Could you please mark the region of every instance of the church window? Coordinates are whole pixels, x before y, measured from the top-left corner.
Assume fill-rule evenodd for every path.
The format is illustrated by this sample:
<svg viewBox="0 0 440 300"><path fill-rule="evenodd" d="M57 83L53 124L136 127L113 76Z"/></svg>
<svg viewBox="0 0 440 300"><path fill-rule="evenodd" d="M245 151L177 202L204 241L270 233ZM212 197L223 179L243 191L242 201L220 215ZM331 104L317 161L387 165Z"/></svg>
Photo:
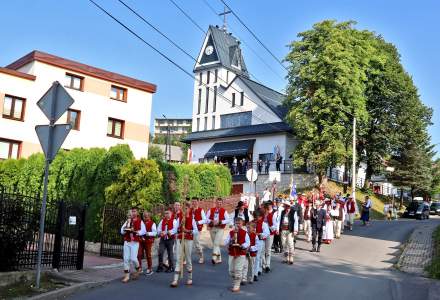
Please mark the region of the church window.
<svg viewBox="0 0 440 300"><path fill-rule="evenodd" d="M206 87L206 96L205 107L205 111L203 112L208 113L209 101L209 87Z"/></svg>
<svg viewBox="0 0 440 300"><path fill-rule="evenodd" d="M196 121L196 131L199 131L200 129L200 118L197 118Z"/></svg>
<svg viewBox="0 0 440 300"><path fill-rule="evenodd" d="M218 79L218 69L215 69L214 83L217 83Z"/></svg>
<svg viewBox="0 0 440 300"><path fill-rule="evenodd" d="M225 114L220 116L220 128L228 128L251 125L252 117L252 112L250 111L248 112Z"/></svg>
<svg viewBox="0 0 440 300"><path fill-rule="evenodd" d="M217 86L214 86L214 93L213 98L214 96L213 101L213 107L212 111L215 112L216 112L216 108L217 96Z"/></svg>
<svg viewBox="0 0 440 300"><path fill-rule="evenodd" d="M207 129L208 117L205 117L204 120L204 129L206 132Z"/></svg>
<svg viewBox="0 0 440 300"><path fill-rule="evenodd" d="M210 78L211 72L209 71L207 71L207 84L211 83L210 82Z"/></svg>
<svg viewBox="0 0 440 300"><path fill-rule="evenodd" d="M203 72L200 72L199 75L199 85L202 85L202 82Z"/></svg>
<svg viewBox="0 0 440 300"><path fill-rule="evenodd" d="M216 119L215 116L212 116L212 130L216 129L215 128L215 123Z"/></svg>
<svg viewBox="0 0 440 300"><path fill-rule="evenodd" d="M241 92L240 95L240 106L243 106L244 104L244 92Z"/></svg>
<svg viewBox="0 0 440 300"><path fill-rule="evenodd" d="M198 103L197 114L200 114L201 108L201 103L202 93L202 89L198 89Z"/></svg>
<svg viewBox="0 0 440 300"><path fill-rule="evenodd" d="M235 100L235 93L232 93L232 107L235 107L235 103L236 105Z"/></svg>

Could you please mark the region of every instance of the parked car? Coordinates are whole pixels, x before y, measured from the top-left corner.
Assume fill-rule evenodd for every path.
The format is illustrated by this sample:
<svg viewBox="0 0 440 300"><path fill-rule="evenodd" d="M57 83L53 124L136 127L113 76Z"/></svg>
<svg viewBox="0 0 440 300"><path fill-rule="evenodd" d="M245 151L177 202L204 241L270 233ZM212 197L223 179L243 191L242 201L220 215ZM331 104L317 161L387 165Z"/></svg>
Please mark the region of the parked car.
<svg viewBox="0 0 440 300"><path fill-rule="evenodd" d="M440 215L440 202L433 202L432 204L431 202L430 210L430 214L436 215Z"/></svg>
<svg viewBox="0 0 440 300"><path fill-rule="evenodd" d="M405 217L410 218L414 218L422 220L425 219L429 219L430 209L429 203L417 201L412 201L408 206L405 211L403 215Z"/></svg>

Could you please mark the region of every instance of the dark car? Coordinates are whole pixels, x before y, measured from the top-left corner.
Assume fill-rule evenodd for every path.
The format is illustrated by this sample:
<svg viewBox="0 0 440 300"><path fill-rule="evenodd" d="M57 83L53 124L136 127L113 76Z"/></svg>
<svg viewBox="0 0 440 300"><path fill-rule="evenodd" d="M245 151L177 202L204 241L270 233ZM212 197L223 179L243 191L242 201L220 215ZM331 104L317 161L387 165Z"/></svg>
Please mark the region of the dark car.
<svg viewBox="0 0 440 300"><path fill-rule="evenodd" d="M425 219L429 219L430 208L429 204L428 204L424 202L414 201L409 204L404 213L404 217L420 219L421 220Z"/></svg>
<svg viewBox="0 0 440 300"><path fill-rule="evenodd" d="M430 207L430 214L439 215L440 215L440 202L433 202Z"/></svg>

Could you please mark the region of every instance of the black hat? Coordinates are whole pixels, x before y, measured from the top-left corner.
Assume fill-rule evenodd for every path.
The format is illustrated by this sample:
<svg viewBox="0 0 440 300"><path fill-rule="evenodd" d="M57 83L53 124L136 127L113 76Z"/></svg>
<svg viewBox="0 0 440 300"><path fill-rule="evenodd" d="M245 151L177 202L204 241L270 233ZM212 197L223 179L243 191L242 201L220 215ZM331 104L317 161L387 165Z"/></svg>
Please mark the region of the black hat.
<svg viewBox="0 0 440 300"><path fill-rule="evenodd" d="M240 200L237 204L237 208L243 207L244 206L244 202Z"/></svg>

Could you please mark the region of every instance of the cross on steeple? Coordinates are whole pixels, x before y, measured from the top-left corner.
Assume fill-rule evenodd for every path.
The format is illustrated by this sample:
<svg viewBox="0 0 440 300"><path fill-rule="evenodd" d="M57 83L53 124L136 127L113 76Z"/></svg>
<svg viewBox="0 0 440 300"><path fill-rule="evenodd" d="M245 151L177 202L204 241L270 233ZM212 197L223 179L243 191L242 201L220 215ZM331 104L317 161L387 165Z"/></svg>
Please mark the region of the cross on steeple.
<svg viewBox="0 0 440 300"><path fill-rule="evenodd" d="M227 14L232 13L232 11L227 9L225 5L224 8L224 9L223 13L220 13L219 16L223 16L223 27L222 27L225 31L227 28L227 22L226 18Z"/></svg>

